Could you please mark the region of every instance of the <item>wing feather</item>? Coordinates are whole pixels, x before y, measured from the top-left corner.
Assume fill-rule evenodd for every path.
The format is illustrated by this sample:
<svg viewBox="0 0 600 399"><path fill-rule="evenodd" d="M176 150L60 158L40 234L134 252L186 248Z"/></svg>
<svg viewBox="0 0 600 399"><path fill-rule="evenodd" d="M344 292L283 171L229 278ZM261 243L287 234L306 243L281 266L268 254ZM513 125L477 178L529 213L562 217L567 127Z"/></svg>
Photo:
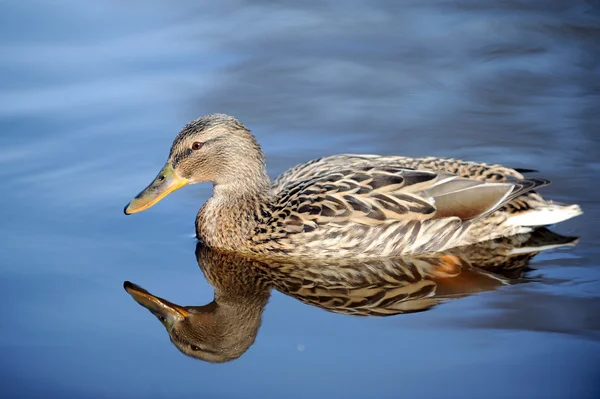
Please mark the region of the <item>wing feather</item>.
<svg viewBox="0 0 600 399"><path fill-rule="evenodd" d="M494 211L515 197L548 183L540 179L519 180L500 182L489 182L469 179L445 173L391 166L379 167L367 164L355 169L339 169L327 174L298 181L288 185L280 194L274 206L273 214L277 217L277 226L282 234L291 233L310 232L323 225L339 226L349 223L371 226L385 225L399 221L423 221L431 219L457 218L463 221L476 220ZM268 225L275 224L273 219Z"/></svg>

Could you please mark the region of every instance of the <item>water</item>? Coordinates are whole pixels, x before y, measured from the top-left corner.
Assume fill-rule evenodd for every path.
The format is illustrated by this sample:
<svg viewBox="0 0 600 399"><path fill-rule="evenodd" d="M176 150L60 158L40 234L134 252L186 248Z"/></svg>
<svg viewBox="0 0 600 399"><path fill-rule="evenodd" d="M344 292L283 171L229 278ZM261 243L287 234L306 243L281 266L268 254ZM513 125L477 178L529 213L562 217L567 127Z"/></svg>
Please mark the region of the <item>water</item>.
<svg viewBox="0 0 600 399"><path fill-rule="evenodd" d="M5 313L0 330L2 395L11 398L42 397L347 397L598 397L600 370L600 266L598 190L593 182L600 168L600 78L597 45L600 39L600 4L596 1L376 1L350 1L327 7L318 2L220 2L112 1L92 2L0 1L0 156L2 184L0 238L0 291ZM356 317L328 312L273 290L254 344L238 360L216 365L184 356L171 344L163 327L122 289L125 279L182 306L210 303L214 290L197 267L192 222L199 206L210 196L211 186L199 185L181 190L145 213L125 218L122 206L153 178L165 159L174 134L189 120L212 111L236 115L255 132L266 153L272 177L295 164L321 155L348 152L456 157L538 169L554 183L542 191L547 198L580 204L586 213L553 229L560 234L581 237L578 246L546 251L533 258L524 284L502 285L419 312L388 317Z"/></svg>

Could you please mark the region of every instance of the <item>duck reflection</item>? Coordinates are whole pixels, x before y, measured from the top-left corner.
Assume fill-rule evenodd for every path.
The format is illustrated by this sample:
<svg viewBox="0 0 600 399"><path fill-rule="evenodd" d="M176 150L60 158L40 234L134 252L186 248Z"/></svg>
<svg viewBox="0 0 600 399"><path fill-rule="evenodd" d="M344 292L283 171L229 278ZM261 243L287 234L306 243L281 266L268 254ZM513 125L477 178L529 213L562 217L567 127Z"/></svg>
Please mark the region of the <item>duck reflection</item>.
<svg viewBox="0 0 600 399"><path fill-rule="evenodd" d="M503 238L438 254L374 260L335 260L327 261L258 259L232 253L219 252L197 244L196 252L198 264L207 280L215 289L214 300L205 306L181 306L159 297L132 283L126 281L123 286L133 298L157 317L166 328L172 342L184 354L210 362L226 362L238 358L253 344L261 323L261 318L272 288L306 303L332 312L364 316L386 316L427 310L441 302L479 292L492 290L503 285L525 281L522 277L530 260L541 251L576 244L577 238L561 236L542 228L532 233Z"/></svg>

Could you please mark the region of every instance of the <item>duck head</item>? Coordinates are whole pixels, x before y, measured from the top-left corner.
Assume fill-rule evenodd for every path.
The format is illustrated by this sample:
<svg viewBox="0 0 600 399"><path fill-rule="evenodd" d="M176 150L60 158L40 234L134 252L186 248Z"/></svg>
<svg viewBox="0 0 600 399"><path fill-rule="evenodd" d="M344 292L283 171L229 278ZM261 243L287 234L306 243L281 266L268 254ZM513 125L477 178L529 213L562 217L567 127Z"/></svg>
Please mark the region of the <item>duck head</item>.
<svg viewBox="0 0 600 399"><path fill-rule="evenodd" d="M212 114L197 119L186 125L175 138L167 161L154 180L134 198L129 203L124 210L127 215L140 212L151 207L171 193L186 185L204 182L211 182L216 185L237 187L238 190L247 187L261 187L269 182L266 172L263 153L255 138L247 128L235 118L224 114Z"/></svg>

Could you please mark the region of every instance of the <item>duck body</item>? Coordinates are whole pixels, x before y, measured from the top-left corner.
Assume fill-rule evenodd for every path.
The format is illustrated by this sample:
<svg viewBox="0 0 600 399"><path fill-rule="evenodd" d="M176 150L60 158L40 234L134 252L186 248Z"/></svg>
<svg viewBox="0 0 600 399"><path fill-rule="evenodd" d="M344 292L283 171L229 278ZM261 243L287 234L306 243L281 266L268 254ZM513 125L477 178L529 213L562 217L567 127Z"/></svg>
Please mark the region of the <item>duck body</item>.
<svg viewBox="0 0 600 399"><path fill-rule="evenodd" d="M532 190L549 182L541 179L526 179L516 170L497 165L489 165L450 159L344 154L318 159L293 167L274 180L268 192L256 197L241 198L239 203L216 197L211 198L198 213L196 228L198 239L210 247L270 256L292 256L317 258L366 257L384 257L435 252L501 237L530 232L534 227L510 223L510 218L544 209L561 210L563 206L550 204ZM563 209L565 216L577 213L577 208Z"/></svg>
<svg viewBox="0 0 600 399"><path fill-rule="evenodd" d="M181 184L209 181L214 185L213 196L201 207L196 219L196 233L199 240L211 248L275 257L333 258L356 257L385 257L436 252L501 237L530 232L537 227L556 223L582 213L578 205L561 205L544 200L535 190L550 183L545 179L525 178L521 172L504 166L433 157L421 158L370 155L344 154L315 159L291 168L272 181L267 176L262 151L251 133L234 118L223 115L209 115L187 125L174 141L168 163L154 182L134 199L126 209L126 213L134 213L152 205ZM171 185L161 192L161 186L166 181Z"/></svg>

